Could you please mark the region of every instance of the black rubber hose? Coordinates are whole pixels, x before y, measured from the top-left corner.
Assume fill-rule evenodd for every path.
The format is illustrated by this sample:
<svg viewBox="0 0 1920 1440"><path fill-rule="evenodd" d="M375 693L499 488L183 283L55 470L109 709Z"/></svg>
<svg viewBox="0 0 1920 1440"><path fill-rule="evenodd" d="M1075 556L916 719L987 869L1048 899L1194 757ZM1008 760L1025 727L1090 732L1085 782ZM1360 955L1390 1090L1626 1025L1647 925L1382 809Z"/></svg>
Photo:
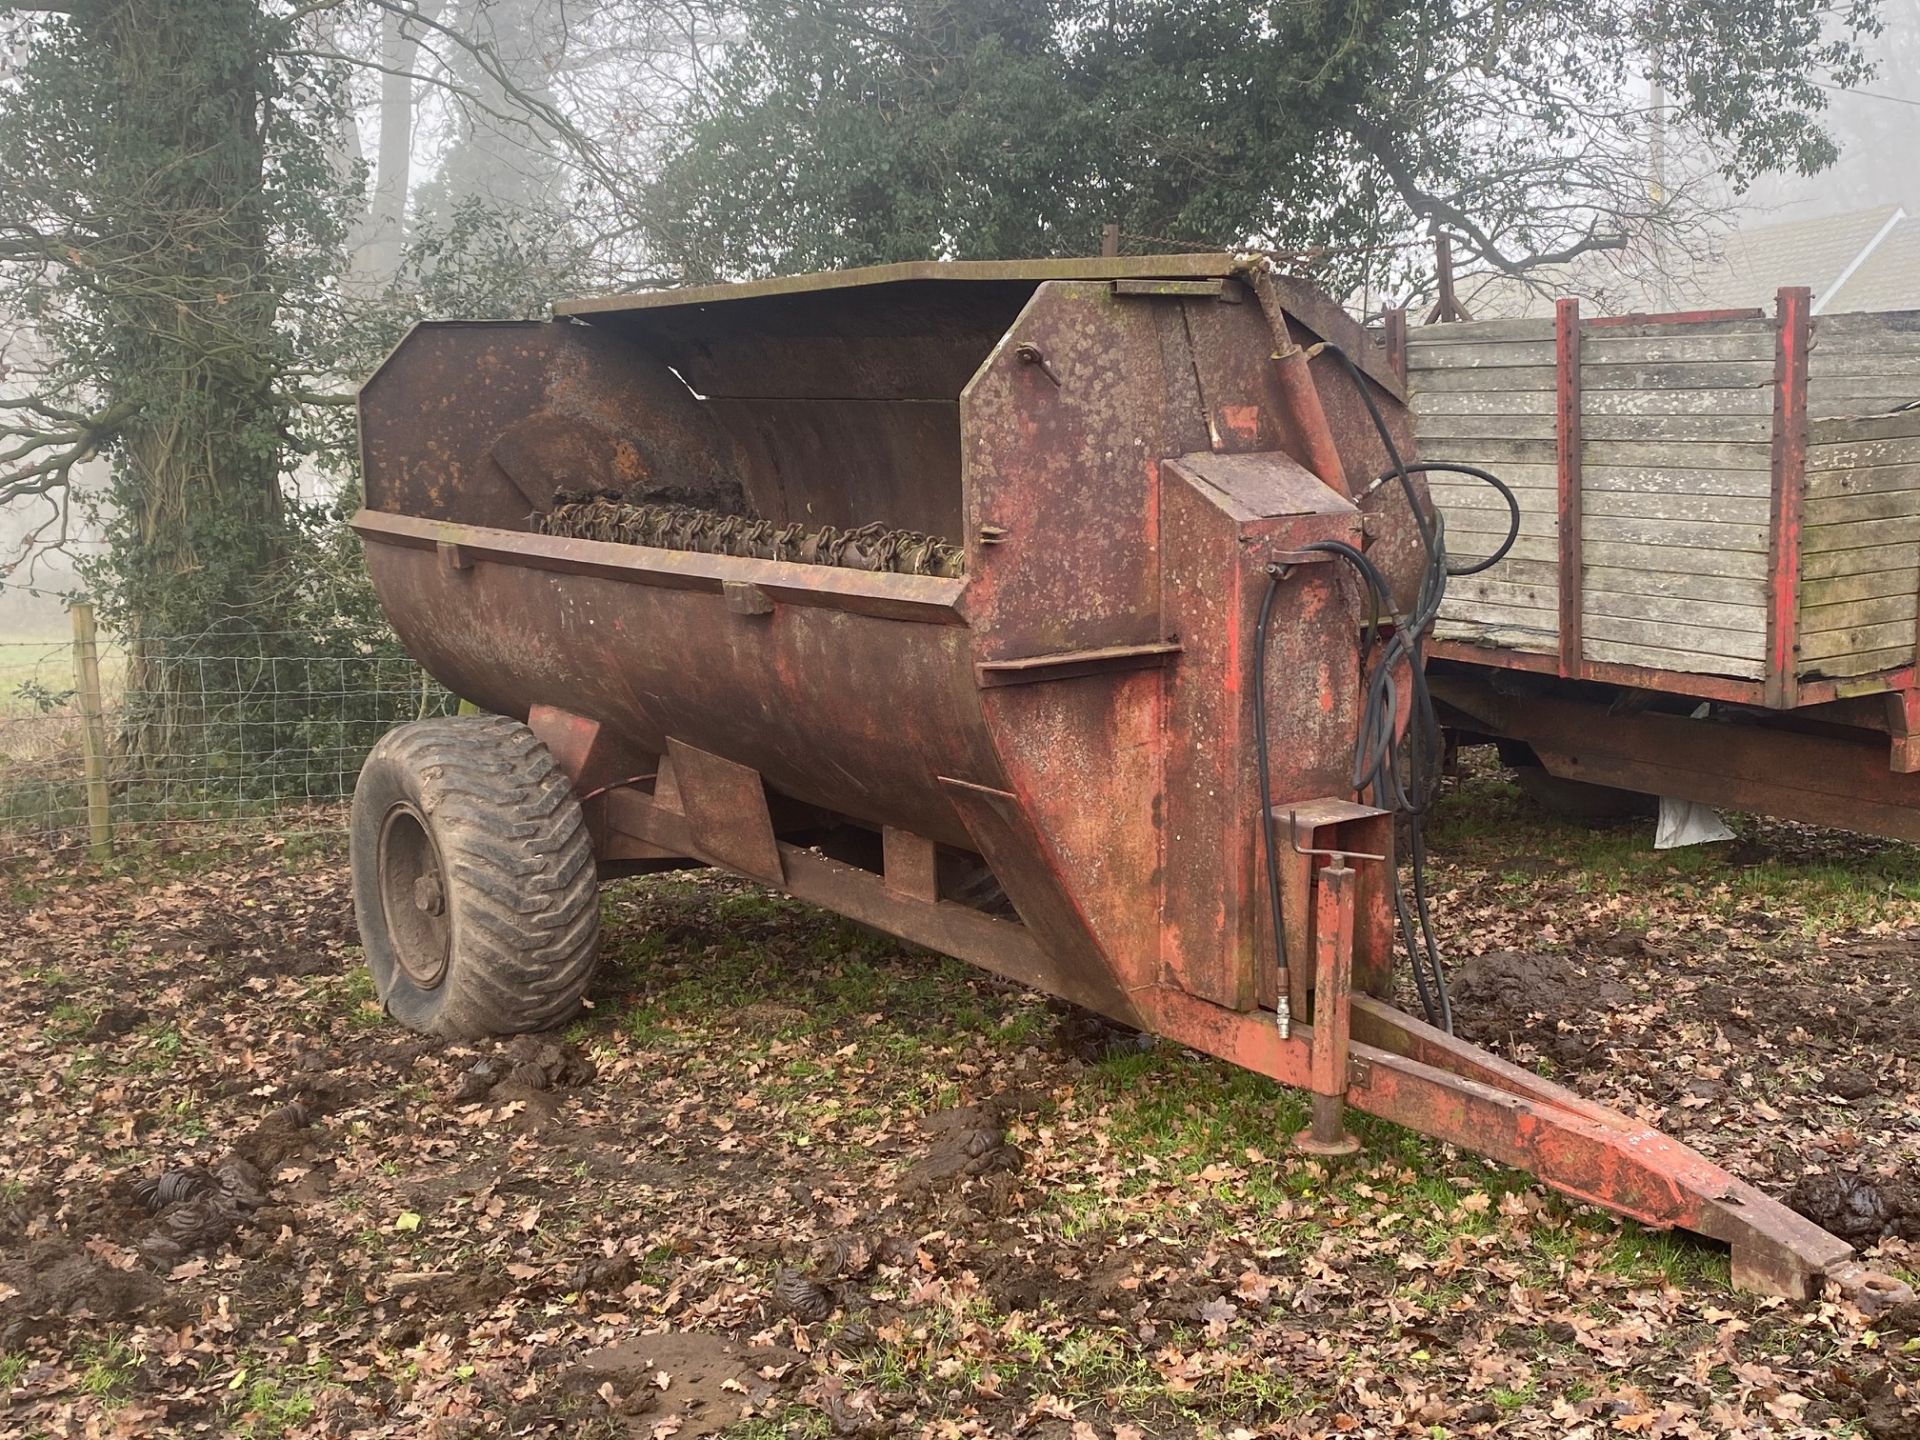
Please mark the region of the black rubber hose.
<svg viewBox="0 0 1920 1440"><path fill-rule="evenodd" d="M1479 480L1494 489L1506 502L1509 513L1509 526L1506 536L1491 555L1466 568L1456 569L1449 567L1446 572L1449 577L1462 577L1480 573L1499 563L1508 553L1518 538L1521 515L1519 502L1509 486L1492 473L1479 467L1455 462L1414 461L1405 466L1409 473L1443 472L1463 474ZM1376 481L1376 485L1394 477L1397 472L1388 471Z"/></svg>
<svg viewBox="0 0 1920 1440"><path fill-rule="evenodd" d="M1518 539L1521 515L1518 499L1500 478L1479 467L1451 462L1405 460L1361 370L1346 351L1332 344L1323 347L1337 358L1353 383L1391 463L1375 484L1398 480L1427 555L1410 613L1397 613L1391 589L1375 563L1357 547L1340 541L1317 542L1304 547L1341 559L1358 573L1372 597L1372 612L1361 657L1363 666L1372 658L1355 746L1352 786L1379 807L1408 816L1414 894L1411 906L1397 873L1392 882L1393 906L1421 1007L1430 1023L1452 1033L1452 1009L1444 962L1435 936L1425 875L1424 817L1439 791L1438 759L1443 749L1438 719L1424 674L1423 637L1439 614L1449 577L1482 573L1504 559ZM1411 479L1414 473L1461 473L1489 485L1507 502L1508 533L1490 556L1456 572L1446 564L1444 515L1423 505ZM1279 575L1272 566L1257 628L1255 720L1270 906L1282 967L1286 964L1272 814L1264 688L1266 644ZM1404 782L1397 761L1398 667L1407 664L1411 697ZM1394 632L1376 648L1378 619L1383 609L1394 619Z"/></svg>
<svg viewBox="0 0 1920 1440"><path fill-rule="evenodd" d="M1281 582L1281 567L1269 564L1267 586L1258 615L1255 638L1253 711L1257 757L1257 774L1264 846L1266 887L1280 980L1279 1003L1284 1008L1288 1003L1288 961L1279 870L1273 821L1266 693L1267 652L1272 613Z"/></svg>
<svg viewBox="0 0 1920 1440"><path fill-rule="evenodd" d="M1492 482L1509 503L1509 536L1485 568L1506 555L1518 533L1519 511L1511 491L1484 471L1434 462L1407 462L1401 454L1364 377L1351 357L1337 346L1327 346L1348 372L1392 465L1375 484L1398 479L1427 556L1410 615L1395 614L1395 632L1380 649L1367 684L1354 763L1354 789L1371 796L1376 806L1409 816L1415 903L1411 908L1397 874L1392 885L1394 907L1420 1004L1430 1023L1451 1031L1451 1001L1426 895L1423 818L1437 792L1438 723L1424 677L1423 637L1443 603L1449 571L1445 560L1444 517L1422 505L1411 474L1431 470L1457 470ZM1351 564L1390 612L1395 601L1381 573L1363 553L1340 542L1325 542L1319 547ZM1397 669L1403 661L1408 667L1411 694L1407 774L1404 784L1396 763Z"/></svg>

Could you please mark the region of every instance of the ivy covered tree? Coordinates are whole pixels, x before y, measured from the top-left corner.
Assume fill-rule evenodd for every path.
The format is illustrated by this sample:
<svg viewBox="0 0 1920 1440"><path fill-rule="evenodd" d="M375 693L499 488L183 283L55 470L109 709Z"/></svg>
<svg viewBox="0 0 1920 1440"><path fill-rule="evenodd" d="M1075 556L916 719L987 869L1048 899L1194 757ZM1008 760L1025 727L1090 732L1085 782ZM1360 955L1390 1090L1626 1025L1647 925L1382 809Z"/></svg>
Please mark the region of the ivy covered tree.
<svg viewBox="0 0 1920 1440"><path fill-rule="evenodd" d="M71 504L74 467L104 453L111 474L97 501L109 546L91 566L100 604L132 641L135 690L143 688L144 635L276 627L289 551L290 521L281 481L299 386L288 314L313 298L341 241L341 184L318 139L339 96L339 75L295 52L288 17L267 14L252 0L75 0L16 29L18 62L0 101L0 255L10 320L30 326L36 354L1 405L11 443L0 455L0 502L38 496L55 511ZM169 725L163 695L155 724Z"/></svg>
<svg viewBox="0 0 1920 1440"><path fill-rule="evenodd" d="M77 507L107 542L82 568L103 618L129 645L130 750L159 755L202 740L192 689L253 690L252 662L359 648L379 629L335 498L309 499L315 459L351 455L351 389L408 320L432 314L524 311L527 289L569 276L578 233L554 202L540 215L477 214L454 173L437 176L438 218L381 231L388 258L372 285L348 260L371 203L356 139L369 75L408 97L436 96L440 124L469 140L482 116L579 195L620 195L624 180L565 110L560 84L541 81L542 51L527 37L502 58L500 3L467 0L0 0L0 254L0 505L29 510L27 546L60 542ZM606 0L585 31L610 51L684 0ZM408 192L407 144L386 143L379 154L395 164L383 202L391 210ZM191 687L162 651L185 635L197 648ZM413 134L411 102L383 138L394 143ZM529 0L514 9L559 15L557 2ZM499 139L488 163L514 161ZM22 557L0 554L0 578Z"/></svg>
<svg viewBox="0 0 1920 1440"><path fill-rule="evenodd" d="M1513 272L1662 229L1679 232L1698 219L1695 197L1649 183L1647 76L1658 71L1671 97L1666 120L1711 147L1715 163L1736 186L1763 169L1818 170L1835 152L1819 121L1827 85L1855 83L1865 71L1859 42L1876 28L1876 0L1266 0L743 0L738 39L688 117L683 138L648 197L648 228L659 257L697 276L716 277L914 258L1087 253L1110 220L1143 247L1253 245L1316 253L1342 283L1403 269L1410 250L1392 248L1436 226L1453 233L1466 260Z"/></svg>
<svg viewBox="0 0 1920 1440"><path fill-rule="evenodd" d="M0 500L35 494L61 499L76 464L113 445L112 528L118 598L157 626L252 606L285 532L278 469L291 409L291 349L282 314L321 279L314 269L339 243L338 184L315 142L312 112L333 102L335 77L286 58L285 23L263 15L250 0L79 0L29 31L11 83L0 95L0 259L7 266L9 319L30 323L43 360L5 404L12 443L0 476Z"/></svg>

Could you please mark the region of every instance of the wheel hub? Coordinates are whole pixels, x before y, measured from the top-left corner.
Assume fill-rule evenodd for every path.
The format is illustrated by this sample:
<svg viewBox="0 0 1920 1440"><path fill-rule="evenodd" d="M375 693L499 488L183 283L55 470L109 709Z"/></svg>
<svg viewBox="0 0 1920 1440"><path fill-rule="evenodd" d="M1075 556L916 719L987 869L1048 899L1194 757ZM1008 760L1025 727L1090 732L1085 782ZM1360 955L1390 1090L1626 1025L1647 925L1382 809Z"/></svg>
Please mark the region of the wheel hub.
<svg viewBox="0 0 1920 1440"><path fill-rule="evenodd" d="M403 801L390 808L382 826L378 847L381 900L399 966L416 987L432 989L444 979L450 954L450 925L440 859L423 815L413 804Z"/></svg>

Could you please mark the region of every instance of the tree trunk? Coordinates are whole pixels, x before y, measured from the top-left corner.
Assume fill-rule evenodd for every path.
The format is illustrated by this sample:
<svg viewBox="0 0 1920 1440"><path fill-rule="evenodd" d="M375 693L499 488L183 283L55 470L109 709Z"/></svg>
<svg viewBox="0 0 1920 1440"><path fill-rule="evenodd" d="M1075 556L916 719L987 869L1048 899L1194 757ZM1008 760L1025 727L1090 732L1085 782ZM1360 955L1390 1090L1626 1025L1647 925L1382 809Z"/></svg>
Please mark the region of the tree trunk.
<svg viewBox="0 0 1920 1440"><path fill-rule="evenodd" d="M240 692L239 656L260 654L259 633L283 629L285 609L274 582L286 558L288 535L279 481L289 407L275 392L286 344L278 325L287 276L273 250L265 128L273 83L269 28L254 0L110 0L79 15L109 60L118 113L104 129L99 162L130 202L107 247L111 278L99 307L101 339L110 352L108 400L135 406L135 418L122 430L109 491L110 608L130 649L128 748L146 758L208 743L209 691ZM171 662L188 636L205 658L190 667Z"/></svg>

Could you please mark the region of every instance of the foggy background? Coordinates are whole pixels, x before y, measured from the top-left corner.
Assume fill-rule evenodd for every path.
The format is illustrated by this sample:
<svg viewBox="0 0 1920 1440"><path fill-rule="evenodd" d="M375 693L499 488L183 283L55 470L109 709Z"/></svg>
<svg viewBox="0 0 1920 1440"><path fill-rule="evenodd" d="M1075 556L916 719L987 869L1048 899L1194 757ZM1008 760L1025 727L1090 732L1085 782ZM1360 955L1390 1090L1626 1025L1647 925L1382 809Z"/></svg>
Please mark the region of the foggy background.
<svg viewBox="0 0 1920 1440"><path fill-rule="evenodd" d="M468 195L511 206L548 200L559 190L557 170L521 136L505 137L450 113L430 96L408 96L390 85L368 91L360 123L339 138L343 158L366 160L380 178L370 190L355 265L376 281L398 252L398 234L419 217L445 213ZM1874 78L1853 90L1832 89L1828 122L1841 151L1834 167L1816 176L1766 174L1743 197L1721 192L1705 197L1720 214L1721 243L1764 227L1899 206L1920 230L1920 0L1887 0L1883 34L1871 47L1878 65ZM624 162L643 167L673 101L676 82L672 67L627 55L611 63L641 77L638 85L607 87L606 70L587 66L541 75L541 85L577 90L565 97L586 113L617 101L628 108ZM31 566L0 582L0 639L58 639L68 632L62 595L78 586L68 558L42 549ZM540 14L538 0L505 0L491 11L496 43L510 63L516 49L510 25ZM24 534L48 519L44 505L0 510L0 555L12 554ZM1648 184L1679 184L1688 157L1676 153L1669 164L1649 155ZM76 509L65 550L82 554L95 545ZM0 365L18 362L18 348L32 339L17 329L0 337ZM520 52L530 58L540 49L540 36L529 33ZM1823 277L1809 276L1793 283L1821 284Z"/></svg>

